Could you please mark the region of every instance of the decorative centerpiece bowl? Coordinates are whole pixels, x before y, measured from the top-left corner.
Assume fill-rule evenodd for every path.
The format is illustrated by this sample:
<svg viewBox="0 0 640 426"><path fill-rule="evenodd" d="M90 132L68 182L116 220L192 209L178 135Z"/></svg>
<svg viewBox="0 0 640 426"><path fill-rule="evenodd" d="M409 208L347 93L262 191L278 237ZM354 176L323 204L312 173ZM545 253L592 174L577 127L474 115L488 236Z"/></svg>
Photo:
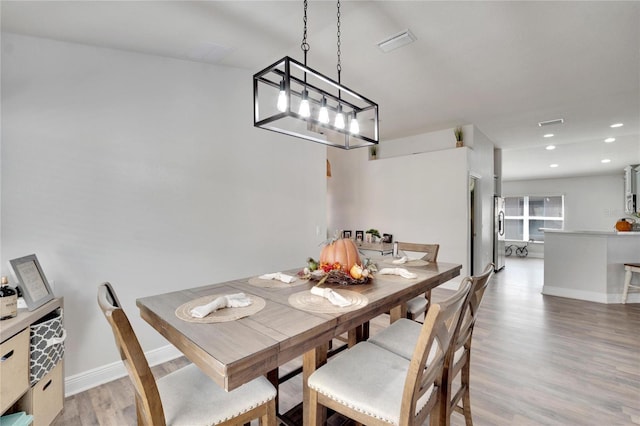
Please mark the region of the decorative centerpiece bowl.
<svg viewBox="0 0 640 426"><path fill-rule="evenodd" d="M307 267L298 273L299 277L319 281L318 285L325 283L343 285L359 285L368 283L377 270L376 265L368 259L360 260L359 252L353 240L341 238L335 238L327 241L325 246L321 252L319 262L311 258L307 258Z"/></svg>

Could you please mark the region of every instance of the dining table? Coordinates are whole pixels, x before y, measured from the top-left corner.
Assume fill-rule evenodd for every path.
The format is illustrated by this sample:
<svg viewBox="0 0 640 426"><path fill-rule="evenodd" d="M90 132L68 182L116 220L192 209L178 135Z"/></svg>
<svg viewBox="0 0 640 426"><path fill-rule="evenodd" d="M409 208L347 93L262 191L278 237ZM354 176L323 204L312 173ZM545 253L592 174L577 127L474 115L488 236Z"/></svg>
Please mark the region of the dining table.
<svg viewBox="0 0 640 426"><path fill-rule="evenodd" d="M309 407L307 379L314 371L326 362L329 344L333 339L347 333L351 341L367 338L362 327L375 317L388 312L392 322L405 316L407 301L460 275L461 264L436 262L420 266L384 264L390 260L378 260L378 268L401 266L417 276L409 279L396 275L374 274L367 284L353 285L322 284L355 302L350 306L340 308L327 302L325 306L310 296L310 289L319 282L298 278L290 284L262 279L255 276L143 297L136 300L141 317L225 390L230 391L262 375L266 376L277 386L277 368L302 355L303 394L303 424L309 424ZM256 306L249 315L215 322L192 320L184 316L184 307L207 298L244 292L256 302ZM293 276L298 270L283 271ZM235 308L219 310L232 312Z"/></svg>

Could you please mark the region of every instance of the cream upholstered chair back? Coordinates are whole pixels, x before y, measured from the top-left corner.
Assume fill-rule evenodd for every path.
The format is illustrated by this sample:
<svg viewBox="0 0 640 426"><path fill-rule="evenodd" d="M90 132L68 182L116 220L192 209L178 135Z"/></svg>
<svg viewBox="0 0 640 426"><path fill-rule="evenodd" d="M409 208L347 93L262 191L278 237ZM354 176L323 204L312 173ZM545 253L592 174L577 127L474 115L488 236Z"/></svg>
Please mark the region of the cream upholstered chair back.
<svg viewBox="0 0 640 426"><path fill-rule="evenodd" d="M107 321L111 325L116 344L135 390L136 398L136 408L139 421L146 425L165 425L165 419L162 405L156 382L137 338L126 315L121 307L120 303L110 283L104 283L99 286L98 293L98 303Z"/></svg>

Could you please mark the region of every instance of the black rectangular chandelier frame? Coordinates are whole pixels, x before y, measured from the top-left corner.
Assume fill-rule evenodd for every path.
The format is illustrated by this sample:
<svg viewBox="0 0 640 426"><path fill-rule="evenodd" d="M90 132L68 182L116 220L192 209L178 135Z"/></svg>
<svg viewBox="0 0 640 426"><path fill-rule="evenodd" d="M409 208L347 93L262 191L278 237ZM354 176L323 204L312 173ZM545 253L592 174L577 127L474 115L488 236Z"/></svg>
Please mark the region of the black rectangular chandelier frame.
<svg viewBox="0 0 640 426"><path fill-rule="evenodd" d="M370 100L345 86L289 57L285 56L285 57L253 75L254 117L254 126L323 144L344 149L349 149L379 144L379 127L378 104ZM335 124L319 122L317 110L324 105L332 115L343 112L350 120L357 117L361 130L354 134L347 125L340 129ZM295 107L302 99L305 94L313 111L309 117L305 117L299 113ZM287 100L285 111L276 109L277 95L283 89Z"/></svg>

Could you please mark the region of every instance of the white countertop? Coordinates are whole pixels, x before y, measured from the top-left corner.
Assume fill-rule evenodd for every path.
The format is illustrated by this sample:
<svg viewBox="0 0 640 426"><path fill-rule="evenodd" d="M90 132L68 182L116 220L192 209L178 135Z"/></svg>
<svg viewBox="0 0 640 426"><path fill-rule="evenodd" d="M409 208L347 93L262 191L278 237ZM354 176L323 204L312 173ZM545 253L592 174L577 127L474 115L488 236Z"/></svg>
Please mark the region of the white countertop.
<svg viewBox="0 0 640 426"><path fill-rule="evenodd" d="M626 235L636 235L636 236L640 235L640 232L635 232L627 231L629 232L607 231L600 231L578 230L567 230L547 229L543 228L542 230L546 233L556 233L575 234L579 234L602 235L616 235L614 236L621 235L619 236Z"/></svg>

